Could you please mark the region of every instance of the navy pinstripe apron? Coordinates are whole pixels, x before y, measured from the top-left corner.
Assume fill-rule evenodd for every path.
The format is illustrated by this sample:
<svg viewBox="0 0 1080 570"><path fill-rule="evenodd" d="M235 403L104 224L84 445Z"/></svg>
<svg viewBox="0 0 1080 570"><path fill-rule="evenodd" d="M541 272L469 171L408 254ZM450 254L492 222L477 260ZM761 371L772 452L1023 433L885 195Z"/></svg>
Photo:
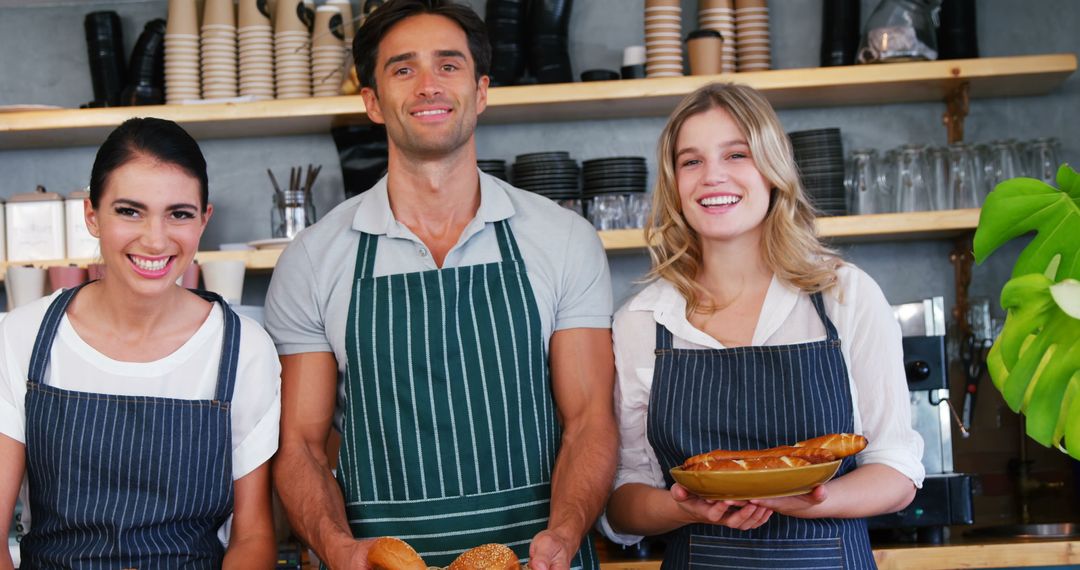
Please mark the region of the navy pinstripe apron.
<svg viewBox="0 0 1080 570"><path fill-rule="evenodd" d="M690 456L716 449L756 449L784 445L831 433L853 432L853 407L847 372L836 328L826 314L820 292L810 297L827 333L826 340L792 345L739 347L719 350L674 349L672 333L660 324L656 325L656 358L647 425L648 440L655 451L669 488L674 482L668 470L683 463ZM765 525L747 532L708 524L692 524L672 532L662 568L756 568L855 569L876 568L868 538L865 519L802 519L774 514ZM843 460L837 477L855 469L854 456Z"/></svg>
<svg viewBox="0 0 1080 570"><path fill-rule="evenodd" d="M396 536L410 543L430 565L446 566L465 550L488 542L505 544L526 560L532 538L547 527L550 508L551 478L560 438L539 314L523 259L506 220L494 223L502 261L494 263L373 277L378 236L362 233L358 249L354 285L346 333L348 365L338 473L351 529L355 537ZM572 561L572 568L596 568L598 562L588 537Z"/></svg>
<svg viewBox="0 0 1080 570"><path fill-rule="evenodd" d="M32 526L21 543L22 568L101 568L221 568L224 551L216 532L233 510L230 404L234 388L240 333L239 318L217 294L194 291L208 301L220 303L225 321L215 400L193 400L99 394L61 389L44 384L52 345L65 310L81 286L63 292L51 303L37 334L29 370L26 399L27 435L26 446Z"/></svg>

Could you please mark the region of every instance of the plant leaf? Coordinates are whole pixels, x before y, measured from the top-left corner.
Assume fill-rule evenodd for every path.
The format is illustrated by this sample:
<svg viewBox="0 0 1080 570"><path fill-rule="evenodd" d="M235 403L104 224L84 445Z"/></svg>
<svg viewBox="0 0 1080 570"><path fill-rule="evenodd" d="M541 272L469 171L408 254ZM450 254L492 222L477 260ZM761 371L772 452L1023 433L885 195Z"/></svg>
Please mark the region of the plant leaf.
<svg viewBox="0 0 1080 570"><path fill-rule="evenodd" d="M1014 267L1012 276L1017 277L1031 273L1044 273L1049 268L1057 268L1047 276L1056 281L1067 278L1080 279L1080 248L1076 247L1080 231L1080 175L1066 164L1059 169L1057 177L1060 189L1032 178L1015 178L1001 182L988 197L983 207L973 243L975 259L980 264L999 247L1010 240L1031 231L1037 231L1037 236L1021 253Z"/></svg>
<svg viewBox="0 0 1080 570"><path fill-rule="evenodd" d="M1002 333L991 349L988 364L995 385L1001 391L1011 409L1027 416L1027 433L1044 446L1059 444L1064 436L1068 448L1069 434L1075 434L1074 442L1080 441L1080 417L1072 410L1080 407L1080 398L1073 397L1080 386L1080 320L1070 316L1057 304L1051 291L1052 281L1042 274L1029 274L1010 280L1002 290L1001 302L1008 314ZM1080 444L1074 444L1069 454L1080 459Z"/></svg>

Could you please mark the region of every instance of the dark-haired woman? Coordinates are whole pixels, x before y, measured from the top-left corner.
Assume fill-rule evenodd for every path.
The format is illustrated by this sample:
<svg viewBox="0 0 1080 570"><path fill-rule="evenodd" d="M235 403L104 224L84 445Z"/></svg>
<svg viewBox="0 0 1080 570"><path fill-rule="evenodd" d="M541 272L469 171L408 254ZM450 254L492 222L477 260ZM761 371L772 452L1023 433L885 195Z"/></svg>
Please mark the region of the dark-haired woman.
<svg viewBox="0 0 1080 570"><path fill-rule="evenodd" d="M20 486L29 530L21 543L22 568L270 568L275 558L267 461L277 449L280 370L271 340L257 324L234 313L218 295L181 289L176 282L192 261L213 208L208 202L206 163L196 142L174 122L131 118L115 130L97 152L84 216L91 233L98 237L106 276L87 285L59 292L11 312L0 326L0 535L6 535ZM6 549L0 556L0 569L13 567Z"/></svg>

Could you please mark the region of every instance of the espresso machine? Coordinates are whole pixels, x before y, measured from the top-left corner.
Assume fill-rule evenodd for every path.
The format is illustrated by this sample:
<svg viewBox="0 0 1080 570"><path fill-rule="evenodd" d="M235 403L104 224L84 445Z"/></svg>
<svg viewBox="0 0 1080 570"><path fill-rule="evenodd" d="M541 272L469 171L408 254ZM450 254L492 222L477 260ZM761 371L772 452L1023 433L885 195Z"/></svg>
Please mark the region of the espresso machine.
<svg viewBox="0 0 1080 570"><path fill-rule="evenodd" d="M947 375L948 369L945 347L945 314L943 297L934 297L918 302L893 306L894 313L901 326L905 369L908 385L913 426L924 439L923 463L927 477L911 504L899 512L869 518L869 529L893 529L901 531L914 531L917 542L938 544L944 540L944 528L952 525L971 524L973 520L973 476L953 472L952 425L955 413L951 406Z"/></svg>

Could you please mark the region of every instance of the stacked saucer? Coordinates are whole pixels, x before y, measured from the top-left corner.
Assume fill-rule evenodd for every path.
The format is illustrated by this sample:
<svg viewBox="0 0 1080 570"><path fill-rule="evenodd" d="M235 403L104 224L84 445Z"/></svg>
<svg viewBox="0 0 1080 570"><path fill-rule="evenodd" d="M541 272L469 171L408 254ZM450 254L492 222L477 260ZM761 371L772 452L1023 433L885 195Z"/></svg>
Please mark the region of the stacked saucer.
<svg viewBox="0 0 1080 570"><path fill-rule="evenodd" d="M844 156L839 128L828 128L789 133L794 152L794 157L800 172L802 184L812 204L823 214L832 216L847 215L844 184Z"/></svg>
<svg viewBox="0 0 1080 570"><path fill-rule="evenodd" d="M534 192L554 200L578 199L581 195L579 182L580 168L576 160L569 157L569 153L564 151L525 153L516 157L513 166L513 184L520 188Z"/></svg>
<svg viewBox="0 0 1080 570"><path fill-rule="evenodd" d="M496 177L502 180L507 181L509 177L507 175L507 166L505 160L497 159L478 159L477 164L478 168L485 173Z"/></svg>
<svg viewBox="0 0 1080 570"><path fill-rule="evenodd" d="M277 99L307 98L311 96L312 77L311 72L311 31L301 15L307 15L307 9L302 0L278 0L275 12L274 52L276 91Z"/></svg>
<svg viewBox="0 0 1080 570"><path fill-rule="evenodd" d="M206 0L204 7L203 24L201 28L201 55L202 91L204 99L233 98L237 96L237 39L236 16L232 0Z"/></svg>
<svg viewBox="0 0 1080 570"><path fill-rule="evenodd" d="M645 193L647 183L647 169L645 157L614 157L599 159L587 160L582 162L583 172L583 193L587 197L603 194Z"/></svg>
<svg viewBox="0 0 1080 570"><path fill-rule="evenodd" d="M736 49L739 72L768 70L771 66L771 55L768 8L765 0L735 0Z"/></svg>
<svg viewBox="0 0 1080 570"><path fill-rule="evenodd" d="M165 57L164 67L166 103L173 104L189 100L197 100L201 98L201 88L199 59L200 55L197 12L194 0L169 0L166 33L164 37Z"/></svg>
<svg viewBox="0 0 1080 570"><path fill-rule="evenodd" d="M338 6L326 4L317 8L312 38L312 94L317 97L338 95L344 78L347 52L345 45L341 11Z"/></svg>
<svg viewBox="0 0 1080 570"><path fill-rule="evenodd" d="M263 0L240 0L238 12L239 27L238 32L239 60L239 95L244 96L252 96L257 100L274 99L273 32L269 15Z"/></svg>
<svg viewBox="0 0 1080 570"><path fill-rule="evenodd" d="M683 55L681 39L681 8L679 0L645 0L644 28L646 53L646 77L677 77L683 75Z"/></svg>
<svg viewBox="0 0 1080 570"><path fill-rule="evenodd" d="M736 36L735 17L733 6L733 0L700 0L698 17L700 29L720 32L723 41L722 62L722 73L734 73L736 69Z"/></svg>

